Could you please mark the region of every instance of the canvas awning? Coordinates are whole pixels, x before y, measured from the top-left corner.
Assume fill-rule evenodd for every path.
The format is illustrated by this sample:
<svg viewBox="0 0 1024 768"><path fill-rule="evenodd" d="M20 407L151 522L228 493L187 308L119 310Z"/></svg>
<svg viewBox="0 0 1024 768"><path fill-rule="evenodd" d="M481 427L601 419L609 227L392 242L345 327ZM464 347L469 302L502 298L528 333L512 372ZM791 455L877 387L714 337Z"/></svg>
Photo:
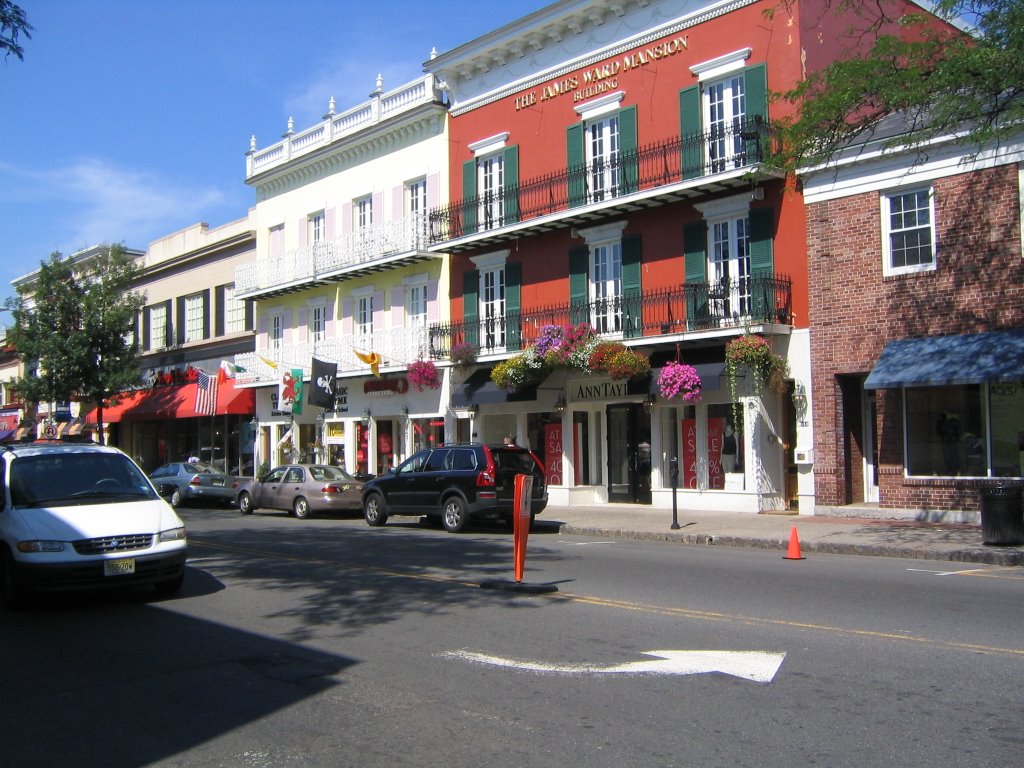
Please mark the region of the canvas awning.
<svg viewBox="0 0 1024 768"><path fill-rule="evenodd" d="M898 340L887 344L865 383L865 389L887 389L908 387L971 384L987 381L1024 381L1024 328L1004 331Z"/></svg>
<svg viewBox="0 0 1024 768"><path fill-rule="evenodd" d="M534 401L537 397L537 386L524 387L514 392L509 392L498 387L491 379L491 367L480 369L472 373L463 384L456 388L452 395L452 408L464 408L474 405L513 402Z"/></svg>
<svg viewBox="0 0 1024 768"><path fill-rule="evenodd" d="M103 410L103 423L116 423L122 421L143 421L182 418L208 417L210 415L196 412L195 407L198 384L191 383L173 386L166 386L120 394L118 404L105 406ZM231 378L218 385L216 415L246 415L255 413L255 392L252 388L237 388ZM87 422L96 423L98 415L96 408L87 415Z"/></svg>

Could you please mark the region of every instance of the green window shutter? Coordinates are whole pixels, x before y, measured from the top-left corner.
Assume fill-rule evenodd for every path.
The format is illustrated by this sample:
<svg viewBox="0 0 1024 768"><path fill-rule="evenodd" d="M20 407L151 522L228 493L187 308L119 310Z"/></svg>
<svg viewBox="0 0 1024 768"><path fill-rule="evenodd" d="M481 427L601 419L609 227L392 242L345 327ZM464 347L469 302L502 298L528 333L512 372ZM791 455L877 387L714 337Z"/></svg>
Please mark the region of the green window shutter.
<svg viewBox="0 0 1024 768"><path fill-rule="evenodd" d="M177 313L176 334L177 342L180 346L185 343L186 331L186 301L185 297L178 297L177 302Z"/></svg>
<svg viewBox="0 0 1024 768"><path fill-rule="evenodd" d="M212 310L211 293L208 289L203 292L202 304L203 308L203 340L211 338L211 316Z"/></svg>
<svg viewBox="0 0 1024 768"><path fill-rule="evenodd" d="M620 156L621 176L621 194L628 194L638 190L638 146L637 110L635 105L621 109L618 116L619 124Z"/></svg>
<svg viewBox="0 0 1024 768"><path fill-rule="evenodd" d="M521 315L521 263L505 263L505 313L506 345L508 350L518 350L522 348Z"/></svg>
<svg viewBox="0 0 1024 768"><path fill-rule="evenodd" d="M702 113L700 100L701 96L699 86L692 86L681 91L679 95L680 109L681 158L682 179L688 179L697 178L703 175L704 153L705 140L702 134L701 121Z"/></svg>
<svg viewBox="0 0 1024 768"><path fill-rule="evenodd" d="M476 185L477 179L477 164L475 159L463 163L463 201L462 205L463 227L463 234L474 234L477 229L477 214L478 206Z"/></svg>
<svg viewBox="0 0 1024 768"><path fill-rule="evenodd" d="M215 336L220 337L225 334L226 307L225 306L225 286L217 286L215 289L215 306L214 310L215 314L214 331Z"/></svg>
<svg viewBox="0 0 1024 768"><path fill-rule="evenodd" d="M764 158L765 142L767 138L764 128L759 127L755 132L754 125L767 127L768 105L766 67L764 63L745 68L744 73L745 115L749 127L748 134L750 138L744 138L744 149L748 165L759 162Z"/></svg>
<svg viewBox="0 0 1024 768"><path fill-rule="evenodd" d="M519 151L517 145L505 148L503 158L504 192L504 224L516 223L520 220L519 203L518 195L519 191Z"/></svg>
<svg viewBox="0 0 1024 768"><path fill-rule="evenodd" d="M464 333L464 341L477 348L479 344L479 301L478 297L480 276L478 271L474 270L463 273L463 309Z"/></svg>
<svg viewBox="0 0 1024 768"><path fill-rule="evenodd" d="M582 122L568 127L567 132L568 207L577 207L583 205L586 201L586 172L584 150L584 127Z"/></svg>
<svg viewBox="0 0 1024 768"><path fill-rule="evenodd" d="M685 226L683 230L685 270L685 290L688 328L692 329L706 327L709 316L707 274L707 222L702 220Z"/></svg>
<svg viewBox="0 0 1024 768"><path fill-rule="evenodd" d="M623 238L622 247L623 330L626 338L641 337L643 333L641 269L641 241L638 235Z"/></svg>
<svg viewBox="0 0 1024 768"><path fill-rule="evenodd" d="M773 229L774 223L773 210L769 208L751 209L749 214L750 232L749 248L750 260L752 311L755 319L768 322L775 321L773 317L775 306L773 243Z"/></svg>
<svg viewBox="0 0 1024 768"><path fill-rule="evenodd" d="M589 321L589 259L590 252L588 246L578 246L569 250L570 323L575 325Z"/></svg>
<svg viewBox="0 0 1024 768"><path fill-rule="evenodd" d="M148 351L150 347L151 319L152 307L146 307L143 312L143 316L142 337L140 346L142 351Z"/></svg>

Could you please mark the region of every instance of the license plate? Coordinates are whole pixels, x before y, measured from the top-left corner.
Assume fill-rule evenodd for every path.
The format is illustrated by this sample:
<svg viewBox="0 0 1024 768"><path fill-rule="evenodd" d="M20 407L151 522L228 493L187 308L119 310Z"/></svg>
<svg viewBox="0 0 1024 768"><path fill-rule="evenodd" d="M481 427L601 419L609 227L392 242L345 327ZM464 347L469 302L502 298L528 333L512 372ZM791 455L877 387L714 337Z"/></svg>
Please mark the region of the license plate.
<svg viewBox="0 0 1024 768"><path fill-rule="evenodd" d="M221 478L215 478L211 481L213 486L223 487L225 484L225 480Z"/></svg>
<svg viewBox="0 0 1024 768"><path fill-rule="evenodd" d="M135 558L125 558L127 559L108 560L104 561L104 576L110 576L129 575L135 573Z"/></svg>

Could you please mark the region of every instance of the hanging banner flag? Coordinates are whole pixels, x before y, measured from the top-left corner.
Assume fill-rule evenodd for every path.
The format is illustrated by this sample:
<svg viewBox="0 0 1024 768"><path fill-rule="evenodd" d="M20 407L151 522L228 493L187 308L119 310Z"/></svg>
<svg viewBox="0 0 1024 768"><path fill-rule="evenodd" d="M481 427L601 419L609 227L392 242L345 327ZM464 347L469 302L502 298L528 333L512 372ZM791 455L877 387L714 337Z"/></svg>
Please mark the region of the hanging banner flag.
<svg viewBox="0 0 1024 768"><path fill-rule="evenodd" d="M237 373L244 372L247 370L226 360L221 360L220 367L218 373L218 382L222 383L229 378L232 379L236 378Z"/></svg>
<svg viewBox="0 0 1024 768"><path fill-rule="evenodd" d="M353 350L358 359L369 366L372 373L376 378L380 378L379 367L382 361L382 356L376 352L363 353L357 350Z"/></svg>
<svg viewBox="0 0 1024 768"><path fill-rule="evenodd" d="M197 376L196 385L196 399L194 409L197 413L207 415L212 415L216 414L217 400L218 382L217 378L203 371L199 371Z"/></svg>
<svg viewBox="0 0 1024 768"><path fill-rule="evenodd" d="M309 404L327 409L334 407L335 383L337 375L337 363L330 363L313 358L311 382L307 398Z"/></svg>
<svg viewBox="0 0 1024 768"><path fill-rule="evenodd" d="M303 375L301 369L283 369L279 385L279 408L286 411L290 411L294 414L302 414L302 406Z"/></svg>

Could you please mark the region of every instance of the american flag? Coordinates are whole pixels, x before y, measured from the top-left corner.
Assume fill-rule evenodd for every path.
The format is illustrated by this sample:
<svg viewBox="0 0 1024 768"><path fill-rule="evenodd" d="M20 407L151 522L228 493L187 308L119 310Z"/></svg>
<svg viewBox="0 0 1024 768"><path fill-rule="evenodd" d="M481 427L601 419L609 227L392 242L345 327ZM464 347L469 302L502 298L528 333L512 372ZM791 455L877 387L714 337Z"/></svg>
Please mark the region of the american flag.
<svg viewBox="0 0 1024 768"><path fill-rule="evenodd" d="M197 381L196 401L194 410L201 414L212 415L216 414L218 382L216 376L212 376L203 371L199 371Z"/></svg>

